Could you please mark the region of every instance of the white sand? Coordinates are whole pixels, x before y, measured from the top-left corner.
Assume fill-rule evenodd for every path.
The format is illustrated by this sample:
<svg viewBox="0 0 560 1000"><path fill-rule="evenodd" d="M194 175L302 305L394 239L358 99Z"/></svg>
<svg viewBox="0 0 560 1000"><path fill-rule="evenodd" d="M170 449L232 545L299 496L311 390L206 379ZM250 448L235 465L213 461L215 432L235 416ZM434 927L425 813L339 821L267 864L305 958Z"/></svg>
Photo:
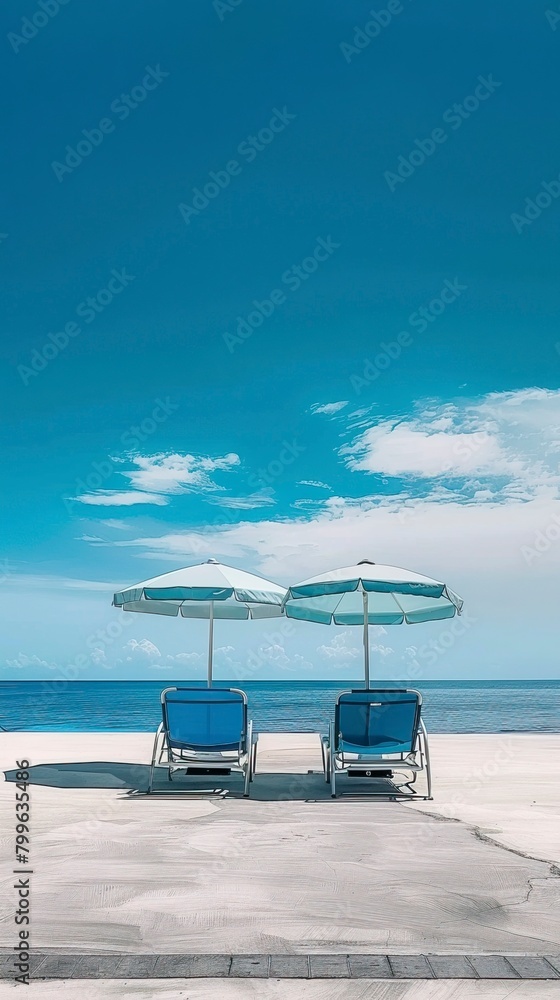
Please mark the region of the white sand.
<svg viewBox="0 0 560 1000"><path fill-rule="evenodd" d="M139 1000L212 1000L320 1000L557 1000L560 996L560 982L470 981L390 982L359 980L355 981L249 980L226 981L218 979L184 981L167 979L143 981L65 981L31 983L24 994L32 1000ZM5 996L14 997L13 989L17 988L10 984L4 986Z"/></svg>
<svg viewBox="0 0 560 1000"><path fill-rule="evenodd" d="M151 734L12 733L0 735L1 769L15 767L15 760L26 756L35 766L57 762L90 762L87 770L79 766L70 773L47 767L35 772L36 778L67 784L70 779L82 787L32 786L33 947L77 952L258 953L358 951L557 954L560 947L560 881L548 864L560 856L560 736L433 736L434 802L408 804L352 799L331 801L321 776L304 774L321 766L317 736L264 735L261 740L259 768L250 801L239 798L240 778L224 779L233 792L225 800L127 794L131 776L142 783L151 748ZM328 996L432 997L502 996L498 993L472 992L486 984L465 984L465 992L417 992L367 993L365 983L346 983ZM12 855L14 784L0 784L3 856ZM10 861L1 886L9 912L13 879ZM224 999L250 987L245 982L220 985ZM297 984L301 996L320 996L321 984ZM13 923L3 922L1 946L13 945ZM513 996L553 996L544 983L532 985L539 993L517 993ZM273 985L259 982L260 996L274 996ZM120 983L113 995L145 996L155 993L124 993ZM159 996L178 996L168 981ZM478 826L494 843L481 840L472 830ZM188 997L208 996L200 983ZM136 773L121 762L142 765ZM457 818L460 822L443 821L432 816ZM511 982L508 991L526 988ZM115 787L91 787L111 781ZM524 859L506 847L530 855Z"/></svg>

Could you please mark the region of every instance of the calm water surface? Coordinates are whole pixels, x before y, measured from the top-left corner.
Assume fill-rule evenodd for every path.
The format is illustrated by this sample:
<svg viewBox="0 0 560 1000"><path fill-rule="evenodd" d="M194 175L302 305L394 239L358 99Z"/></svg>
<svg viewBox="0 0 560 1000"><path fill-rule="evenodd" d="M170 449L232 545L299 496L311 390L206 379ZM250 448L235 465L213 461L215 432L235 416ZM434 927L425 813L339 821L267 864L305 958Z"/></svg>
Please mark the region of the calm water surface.
<svg viewBox="0 0 560 1000"><path fill-rule="evenodd" d="M161 718L159 694L163 687L177 685L178 681L46 682L14 682L0 682L0 725L7 730L70 731L154 731ZM424 699L424 717L429 731L463 733L506 732L560 732L560 681L425 681L419 686ZM267 682L247 682L241 685L248 695L250 714L258 731L325 731L338 692L360 686L358 681L290 682L271 681ZM218 682L217 686L239 686L234 682Z"/></svg>

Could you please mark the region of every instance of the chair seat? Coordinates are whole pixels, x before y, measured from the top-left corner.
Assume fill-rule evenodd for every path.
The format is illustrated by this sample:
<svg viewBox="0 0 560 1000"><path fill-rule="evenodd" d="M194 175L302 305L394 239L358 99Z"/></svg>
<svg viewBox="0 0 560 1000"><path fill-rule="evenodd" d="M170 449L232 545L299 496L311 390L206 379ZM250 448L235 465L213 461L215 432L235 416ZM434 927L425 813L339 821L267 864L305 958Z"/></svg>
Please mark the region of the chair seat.
<svg viewBox="0 0 560 1000"><path fill-rule="evenodd" d="M334 753L354 754L366 757L369 759L377 757L380 758L392 755L409 755L414 753L411 748L410 742L399 744L395 742L388 744L382 744L376 747L366 748L361 745L351 743L347 741L340 741L334 749ZM324 745L330 749L329 735L321 737Z"/></svg>
<svg viewBox="0 0 560 1000"><path fill-rule="evenodd" d="M239 741L234 743L228 743L213 745L204 744L198 745L191 743L182 742L177 740L172 741L168 740L169 746L171 750L176 751L189 752L193 754L202 755L206 753L212 754L229 752L238 753L240 749Z"/></svg>
<svg viewBox="0 0 560 1000"><path fill-rule="evenodd" d="M424 765L416 763L415 754L410 755L396 758L384 757L371 757L363 755L358 755L345 758L346 762L351 769L362 768L365 770L394 770L405 769L408 771L421 771Z"/></svg>
<svg viewBox="0 0 560 1000"><path fill-rule="evenodd" d="M341 741L335 749L336 753L358 754L366 756L380 757L384 755L405 754L410 754L412 750L409 742L402 744L381 745L369 748L358 745L345 741Z"/></svg>
<svg viewBox="0 0 560 1000"><path fill-rule="evenodd" d="M227 761L234 761L248 752L248 746L244 746L240 749L238 743L234 746L229 745L221 747L206 748L202 749L184 744L170 744L168 748L174 760L177 759L193 762L194 761L223 763ZM258 743L258 734L253 732L252 736L251 745L254 746Z"/></svg>

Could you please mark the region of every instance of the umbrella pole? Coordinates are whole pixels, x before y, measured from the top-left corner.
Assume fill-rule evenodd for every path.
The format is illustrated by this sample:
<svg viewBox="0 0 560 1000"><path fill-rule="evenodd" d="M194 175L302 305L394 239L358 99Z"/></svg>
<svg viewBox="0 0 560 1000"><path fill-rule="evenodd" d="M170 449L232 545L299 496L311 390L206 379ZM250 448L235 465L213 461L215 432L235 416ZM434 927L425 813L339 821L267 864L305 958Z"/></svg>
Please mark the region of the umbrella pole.
<svg viewBox="0 0 560 1000"><path fill-rule="evenodd" d="M207 679L207 684L208 688L212 687L213 659L213 634L214 618L213 601L210 601L209 628L208 664Z"/></svg>
<svg viewBox="0 0 560 1000"><path fill-rule="evenodd" d="M369 608L368 593L363 590L363 606L364 628L363 636L364 650L365 683L366 690L369 689L370 683L369 652Z"/></svg>

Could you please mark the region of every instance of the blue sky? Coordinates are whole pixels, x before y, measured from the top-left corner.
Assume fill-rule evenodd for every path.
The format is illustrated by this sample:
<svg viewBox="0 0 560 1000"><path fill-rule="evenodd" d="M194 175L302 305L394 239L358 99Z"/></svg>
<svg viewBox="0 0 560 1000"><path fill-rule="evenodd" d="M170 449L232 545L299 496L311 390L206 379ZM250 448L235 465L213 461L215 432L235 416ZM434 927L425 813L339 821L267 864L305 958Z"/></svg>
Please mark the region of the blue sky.
<svg viewBox="0 0 560 1000"><path fill-rule="evenodd" d="M4 139L0 250L4 272L0 436L5 474L2 495L2 677L54 677L81 656L80 678L204 676L205 624L124 616L109 606L113 589L213 556L287 584L364 556L441 578L464 597L468 616L458 636L432 624L374 634L372 661L384 677L545 677L557 674L557 577L560 552L558 258L560 148L556 109L560 35L554 13L526 1L442 7L440 3L299 2L98 0L89 4L5 0L1 14ZM352 630L230 623L216 636L218 676L277 677L359 677L360 636Z"/></svg>

